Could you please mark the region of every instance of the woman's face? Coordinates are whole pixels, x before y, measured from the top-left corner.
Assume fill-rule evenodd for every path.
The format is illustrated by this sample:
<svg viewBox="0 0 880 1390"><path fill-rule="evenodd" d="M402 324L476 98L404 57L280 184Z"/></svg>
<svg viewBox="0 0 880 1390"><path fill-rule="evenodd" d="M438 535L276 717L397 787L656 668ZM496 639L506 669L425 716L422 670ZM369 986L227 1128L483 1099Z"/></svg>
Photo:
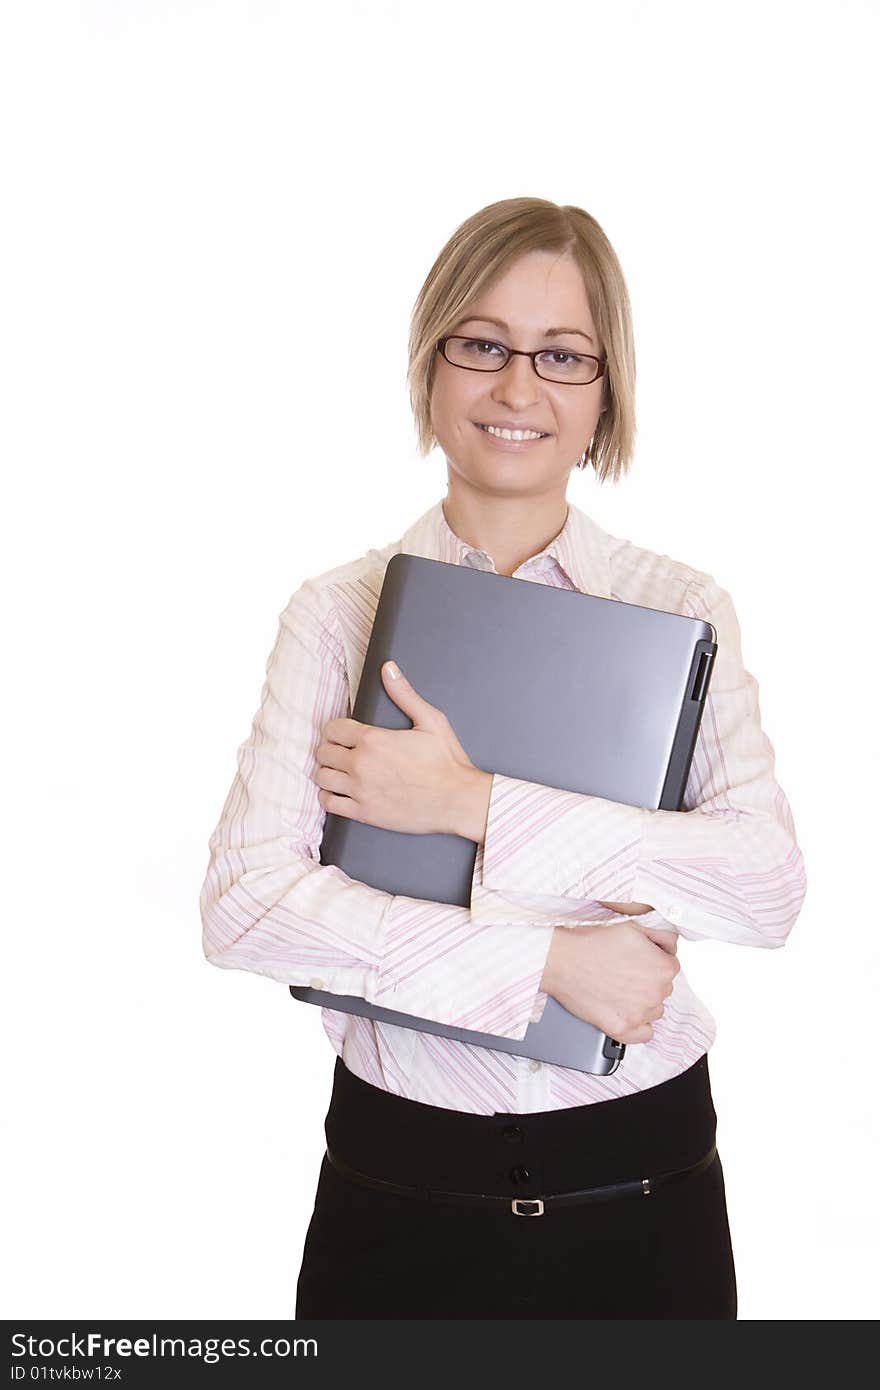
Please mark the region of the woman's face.
<svg viewBox="0 0 880 1390"><path fill-rule="evenodd" d="M490 373L456 367L437 352L431 400L432 427L452 469L477 490L508 495L541 493L565 484L569 474L591 440L602 406L603 377L585 385L550 382L538 376L529 357L513 355L502 370ZM602 355L581 272L571 255L532 250L516 260L490 290L484 292L466 319L460 320L449 333L496 341L508 347L532 351L549 349ZM548 435L536 441L506 445L478 427L482 424L530 428Z"/></svg>

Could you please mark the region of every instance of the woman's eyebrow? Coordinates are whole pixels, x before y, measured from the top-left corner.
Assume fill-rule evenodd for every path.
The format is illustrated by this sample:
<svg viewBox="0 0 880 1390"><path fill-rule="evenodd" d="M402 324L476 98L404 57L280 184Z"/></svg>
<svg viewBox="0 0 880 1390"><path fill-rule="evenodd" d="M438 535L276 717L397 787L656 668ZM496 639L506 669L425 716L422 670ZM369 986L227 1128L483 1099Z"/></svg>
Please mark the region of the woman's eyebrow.
<svg viewBox="0 0 880 1390"><path fill-rule="evenodd" d="M489 323L509 332L509 325L499 319L486 316L471 316L459 321L455 327L459 327L466 323L475 322ZM581 330L568 327L553 327L546 330L544 336L549 337L564 334L574 334L585 337L592 345L593 341L590 336Z"/></svg>

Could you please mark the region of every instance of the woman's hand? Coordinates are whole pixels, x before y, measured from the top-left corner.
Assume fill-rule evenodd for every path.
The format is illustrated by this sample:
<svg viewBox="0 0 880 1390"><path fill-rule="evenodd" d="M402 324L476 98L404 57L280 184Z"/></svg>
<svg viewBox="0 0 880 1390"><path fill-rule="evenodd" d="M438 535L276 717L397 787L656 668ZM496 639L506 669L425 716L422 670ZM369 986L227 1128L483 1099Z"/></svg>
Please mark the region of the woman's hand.
<svg viewBox="0 0 880 1390"><path fill-rule="evenodd" d="M672 929L638 927L635 922L554 928L540 988L557 999L570 1013L595 1025L612 1038L623 1043L645 1043L653 1038L653 1024L663 1016L665 999L673 992L675 977L681 968L677 958L678 933Z"/></svg>
<svg viewBox="0 0 880 1390"><path fill-rule="evenodd" d="M408 833L458 833L460 799L470 782L468 771L475 767L461 746L445 713L422 698L402 674L393 679L386 662L382 667L382 679L388 695L413 722L412 729L390 730L344 717L331 720L323 727L316 757L318 767L312 778L321 789L317 797L325 811L383 828Z"/></svg>

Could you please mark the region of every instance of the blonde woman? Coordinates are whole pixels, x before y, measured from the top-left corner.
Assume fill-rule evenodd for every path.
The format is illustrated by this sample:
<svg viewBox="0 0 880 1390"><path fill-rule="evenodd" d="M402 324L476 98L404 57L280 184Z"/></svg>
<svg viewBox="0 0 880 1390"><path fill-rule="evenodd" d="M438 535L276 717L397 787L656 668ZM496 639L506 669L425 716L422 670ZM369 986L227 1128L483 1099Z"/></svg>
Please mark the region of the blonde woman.
<svg viewBox="0 0 880 1390"><path fill-rule="evenodd" d="M411 323L409 380L421 454L440 444L447 464L447 493L396 541L304 582L284 608L251 735L238 750L238 770L216 829L201 899L205 954L213 964L371 1000L403 1012L518 1040L550 996L629 1046L614 1074L598 1076L325 1009L321 1019L336 1055L321 1167L296 1290L298 1318L736 1318L736 1279L707 1061L716 1023L687 984L676 950L680 937L759 947L781 947L800 912L807 882L788 801L774 777L774 750L761 728L756 681L743 667L738 623L730 596L709 574L606 533L566 496L571 470L591 466L601 481L622 477L633 456L635 363L629 299L619 261L601 227L585 210L534 198L514 198L489 205L460 225L438 256L418 295ZM471 763L446 716L400 675L382 669L386 688L413 727L379 731L350 717L386 564L399 551L706 619L717 628L718 652L681 812L650 810L519 780ZM318 861L324 818L329 811L393 830L464 835L477 844L469 909L387 894Z"/></svg>

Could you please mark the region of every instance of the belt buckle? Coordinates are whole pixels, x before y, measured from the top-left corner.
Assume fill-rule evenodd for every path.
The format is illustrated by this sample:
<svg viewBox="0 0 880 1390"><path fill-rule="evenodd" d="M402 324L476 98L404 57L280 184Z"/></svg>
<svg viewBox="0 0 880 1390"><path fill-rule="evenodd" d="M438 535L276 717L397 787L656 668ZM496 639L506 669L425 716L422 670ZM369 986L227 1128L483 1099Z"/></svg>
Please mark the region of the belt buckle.
<svg viewBox="0 0 880 1390"><path fill-rule="evenodd" d="M544 1203L542 1198L530 1199L519 1198L511 1200L511 1209L513 1214L521 1216L540 1216L544 1214ZM537 1210L525 1211L518 1209L523 1205L529 1207L537 1207Z"/></svg>

